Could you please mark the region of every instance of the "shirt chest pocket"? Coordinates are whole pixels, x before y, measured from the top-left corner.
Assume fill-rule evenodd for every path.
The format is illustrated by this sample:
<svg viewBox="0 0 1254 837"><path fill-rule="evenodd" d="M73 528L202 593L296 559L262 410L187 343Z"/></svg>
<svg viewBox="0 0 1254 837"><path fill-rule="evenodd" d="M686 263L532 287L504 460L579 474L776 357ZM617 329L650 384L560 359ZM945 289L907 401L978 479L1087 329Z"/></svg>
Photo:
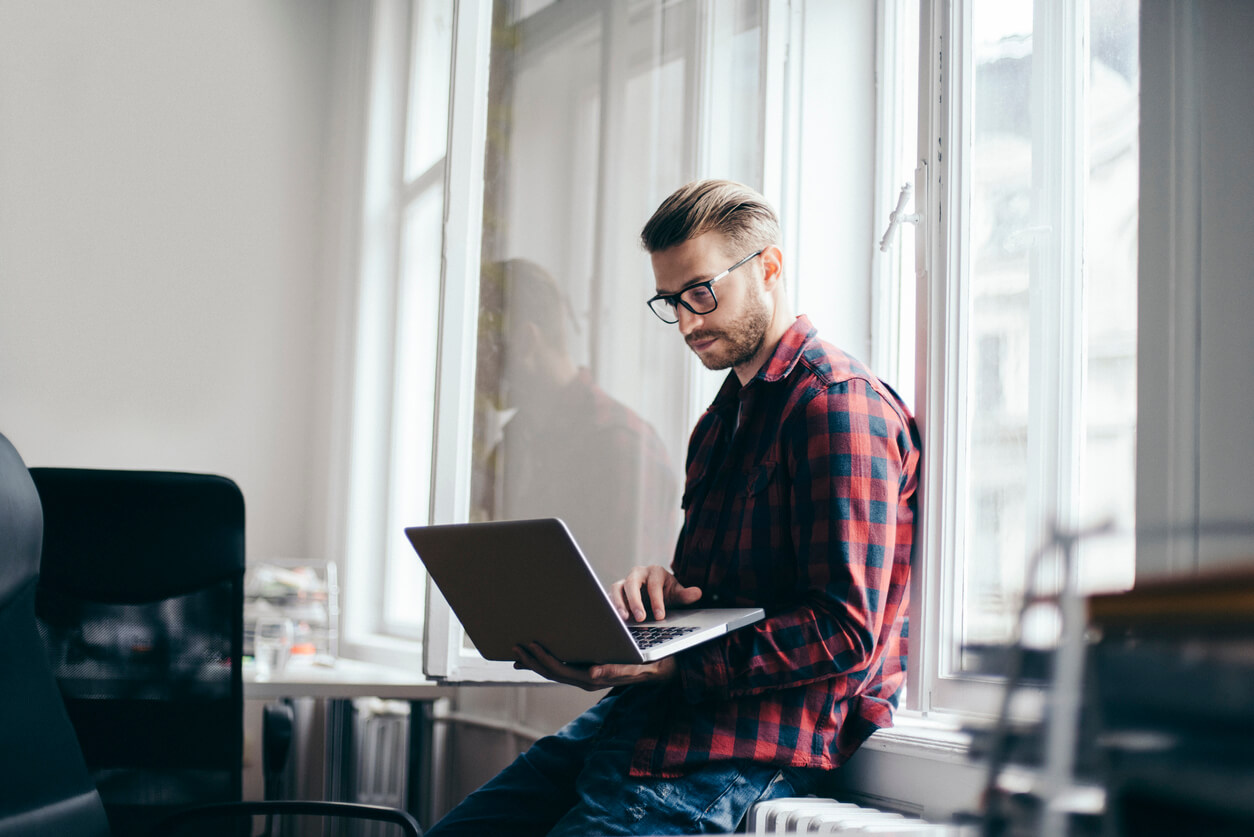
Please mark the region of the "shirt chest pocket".
<svg viewBox="0 0 1254 837"><path fill-rule="evenodd" d="M726 472L719 478L710 477L704 468L690 469L682 503L690 524L695 524L706 530L717 530L732 540L727 544L742 543L761 538L770 540L772 530L779 525L778 515L786 512L787 504L780 478L781 471L775 461L757 463L744 470Z"/></svg>
<svg viewBox="0 0 1254 837"><path fill-rule="evenodd" d="M731 500L733 519L739 522L732 527L739 530L738 540L741 545L752 544L754 549L768 543L778 535L780 527L786 524L782 517L787 514L788 505L782 478L783 472L776 462L768 461L759 463L738 474Z"/></svg>
<svg viewBox="0 0 1254 837"><path fill-rule="evenodd" d="M729 524L725 533L725 554L735 556L734 586L742 593L752 591L752 599L759 604L773 604L780 580L775 576L790 564L784 558L789 552L790 509L787 497L785 470L775 461L760 462L737 474L736 484L729 501Z"/></svg>
<svg viewBox="0 0 1254 837"><path fill-rule="evenodd" d="M754 467L745 474L743 493L747 499L752 500L768 490L775 477L777 466L776 462L765 462Z"/></svg>

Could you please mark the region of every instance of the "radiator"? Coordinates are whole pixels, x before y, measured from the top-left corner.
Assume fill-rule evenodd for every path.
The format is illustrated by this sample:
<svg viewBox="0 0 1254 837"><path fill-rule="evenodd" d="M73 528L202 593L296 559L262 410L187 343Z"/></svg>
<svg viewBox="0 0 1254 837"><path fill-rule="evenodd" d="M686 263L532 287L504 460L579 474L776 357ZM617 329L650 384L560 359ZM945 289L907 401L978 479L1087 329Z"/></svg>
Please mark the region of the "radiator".
<svg viewBox="0 0 1254 837"><path fill-rule="evenodd" d="M356 762L354 777L353 802L405 809L407 801L410 706L406 702L371 699L359 699L354 702L355 713L354 728ZM393 827L384 823L369 823L353 833L373 837L389 834Z"/></svg>
<svg viewBox="0 0 1254 837"><path fill-rule="evenodd" d="M963 837L967 833L956 827L935 824L900 814L833 800L811 797L777 799L756 803L749 812L748 833L761 835L786 834L878 834L882 837L898 834L914 837Z"/></svg>

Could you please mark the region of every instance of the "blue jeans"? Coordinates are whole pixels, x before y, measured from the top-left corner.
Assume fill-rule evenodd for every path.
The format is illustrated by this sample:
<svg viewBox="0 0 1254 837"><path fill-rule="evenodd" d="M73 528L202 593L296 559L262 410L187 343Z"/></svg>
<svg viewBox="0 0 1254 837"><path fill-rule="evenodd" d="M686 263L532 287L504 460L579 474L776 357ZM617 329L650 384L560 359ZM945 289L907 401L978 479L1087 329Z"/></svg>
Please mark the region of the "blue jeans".
<svg viewBox="0 0 1254 837"><path fill-rule="evenodd" d="M643 720L643 700L652 696L638 687L623 694L605 698L554 735L544 737L427 831L427 837L450 837L457 835L548 835L552 837L585 837L589 835L667 835L734 832L755 801L811 793L820 775L817 771L787 769L745 761L715 762L676 779L631 778L628 768Z"/></svg>

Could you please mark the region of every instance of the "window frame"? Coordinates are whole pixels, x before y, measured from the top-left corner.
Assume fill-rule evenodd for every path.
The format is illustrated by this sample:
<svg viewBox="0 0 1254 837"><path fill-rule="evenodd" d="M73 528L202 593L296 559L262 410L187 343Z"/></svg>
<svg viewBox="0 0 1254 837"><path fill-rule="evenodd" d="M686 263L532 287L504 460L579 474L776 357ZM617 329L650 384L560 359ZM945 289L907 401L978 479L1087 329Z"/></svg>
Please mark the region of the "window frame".
<svg viewBox="0 0 1254 837"><path fill-rule="evenodd" d="M961 154L941 155L937 137L970 136L970 101L950 93L961 88L971 59L947 67L950 55L963 55L971 34L962 22L966 0L919 0L919 84L918 165L914 172L914 208L923 218L915 227L915 312L920 338L914 346L915 410L926 456L918 513L910 619L922 641L912 645L905 710L936 720L960 714L989 715L996 711L1001 685L993 679L954 675L939 638L955 623L956 556L962 554L960 523L944 501L962 493L961 430L966 420L964 367L957 347L965 340L962 284L946 277L965 277L970 257L960 238L949 242L949 228L960 223L970 197ZM450 523L468 520L474 408L473 372L475 368L478 284L457 279L479 273L492 3L463 1L455 3L448 150L443 171L444 206L430 523ZM763 192L779 209L791 252L798 253L800 61L788 52L804 25L804 4L783 0L764 0L761 11ZM464 652L461 629L437 590L428 583L421 655L427 675L450 682L541 682L537 676ZM354 560L347 574L344 647L360 657L370 644L383 648L390 659L417 657L418 643L362 621L380 610L362 590L377 590L385 571L368 560ZM386 496L386 450L358 446L371 421L357 414L354 419L348 533L378 526L378 499ZM882 276L882 261L873 261L873 366L895 383L908 361L895 355L903 324L900 289ZM894 204L901 176L882 136L886 114L900 112L901 81L879 84L876 203L879 210ZM890 43L907 0L890 0L877 18L881 80L893 65ZM373 298L360 303L358 336L368 335L375 364L394 334L373 334L361 318L367 309L377 310L396 291L377 286ZM693 419L707 406L718 380L701 374L694 358L688 370L688 400ZM694 153L698 174L710 173L710 131L698 131ZM704 40L694 54L705 62L711 61L714 8L704 3ZM710 110L708 62L703 72L689 74L689 83L700 85L703 114ZM366 370L359 345L358 386L378 387L376 370ZM402 105L392 140L400 144L399 165L403 168L405 109ZM375 391L371 416L387 417L392 400ZM354 547L360 555L381 554L363 540ZM405 64L413 43L405 26ZM1065 16L1057 21L1057 32L1068 31ZM1059 396L1075 389L1058 384ZM1079 259L1079 247L1066 258Z"/></svg>
<svg viewBox="0 0 1254 837"><path fill-rule="evenodd" d="M479 282L451 281L451 277L479 276L482 227L484 154L487 125L488 83L492 11L490 2L458 2L455 7L447 169L444 257L441 279L440 329L431 523L438 524L465 522L469 515L474 416L474 385L475 365ZM428 578L423 645L423 668L427 676L454 681L492 679L497 668L488 661L462 654L462 631L444 598ZM505 677L512 682L522 677Z"/></svg>
<svg viewBox="0 0 1254 837"><path fill-rule="evenodd" d="M393 559L416 561L405 540L402 526L425 523L432 481L421 475L434 470L434 408L437 347L431 322L439 317L430 301L440 292L429 265L442 260L446 190L446 125L418 123L414 119L423 105L418 61L441 61L439 46L428 43L441 32L429 27L454 0L374 0L359 11L361 59L354 63L360 83L362 121L357 135L361 142L360 181L353 183L360 196L352 321L352 367L344 387L343 514L340 533L344 564L339 630L343 655L387 665L420 666L421 619L397 618L405 603L398 579L413 573L413 567L398 569ZM442 100L450 92L437 82L425 92ZM415 594L423 596L424 577Z"/></svg>
<svg viewBox="0 0 1254 837"><path fill-rule="evenodd" d="M409 53L410 7L408 0L376 0L369 10L362 181L362 195L354 339L354 361L349 419L346 505L344 545L346 559L340 629L343 654L364 658L407 652L407 640L392 636L380 618L383 608L384 563L372 557L386 552L387 527L394 400L396 321L385 313L394 308L398 296L401 253L399 229L406 204L403 193L405 123Z"/></svg>
<svg viewBox="0 0 1254 837"><path fill-rule="evenodd" d="M445 262L442 276L441 341L436 406L436 458L433 479L431 523L465 522L470 511L470 468L474 418L474 387L464 383L474 380L479 286L456 278L479 275L482 227L483 159L485 149L492 2L458 2L455 14L450 135L446 173ZM764 0L760 8L760 112L766 115L761 140L764 150L761 177L767 197L787 206L784 147L796 141L795 112L783 94L790 70L787 59L789 38L800 17L787 0ZM548 683L533 672L515 670L508 662L490 661L464 645L464 632L438 589L428 581L425 628L422 649L424 674L445 683ZM722 21L717 3L698 3L699 40L691 54L700 71L687 73L687 83L695 85L703 125L717 107L712 100L713 30ZM685 386L692 421L704 410L721 380L699 373L699 361L689 357ZM694 131L695 147L692 151L699 177L709 173L712 151L707 130Z"/></svg>
<svg viewBox="0 0 1254 837"><path fill-rule="evenodd" d="M961 672L959 662L966 491L965 433L968 423L966 358L972 252L964 234L972 200L968 157L973 127L971 87L974 69L971 24L974 0L922 0L920 8L919 116L919 165L915 173L915 210L921 217L915 228L918 342L916 346L915 405L926 461L921 486L910 619L921 639L912 649L905 716L959 723L962 718L994 716L999 710L1005 683L1001 678ZM1035 124L1048 126L1048 135L1034 137L1034 185L1043 199L1027 233L1056 235L1050 246L1032 248L1031 276L1083 275L1083 212L1068 212L1067 206L1083 206L1085 83L1088 52L1083 0L1034 5L1034 73L1047 73L1057 83L1034 86ZM1083 367L1081 285L1033 281L1052 293L1040 294L1029 303L1036 345L1031 356L1048 361L1031 373L1045 383L1034 389L1029 418L1029 468L1038 478L1028 489L1028 542L1044 543L1056 525L1060 531L1074 530L1079 521L1065 499L1078 493L1077 451L1082 442ZM1038 689L1023 688L1022 715L1038 714L1045 695ZM1068 176L1043 184L1041 177L1061 171Z"/></svg>

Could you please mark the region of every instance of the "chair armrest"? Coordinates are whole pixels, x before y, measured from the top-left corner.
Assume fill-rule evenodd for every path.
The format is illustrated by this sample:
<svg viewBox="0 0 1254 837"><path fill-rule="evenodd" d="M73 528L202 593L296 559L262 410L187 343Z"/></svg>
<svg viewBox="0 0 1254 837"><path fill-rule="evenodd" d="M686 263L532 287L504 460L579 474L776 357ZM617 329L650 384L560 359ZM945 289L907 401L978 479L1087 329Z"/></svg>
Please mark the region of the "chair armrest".
<svg viewBox="0 0 1254 837"><path fill-rule="evenodd" d="M155 826L150 837L164 837L176 834L178 829L188 823L214 817L276 815L337 816L390 823L400 826L406 837L422 837L422 830L417 821L408 813L399 809L356 803L325 801L284 800L267 801L247 801L199 805L181 810L165 818Z"/></svg>

